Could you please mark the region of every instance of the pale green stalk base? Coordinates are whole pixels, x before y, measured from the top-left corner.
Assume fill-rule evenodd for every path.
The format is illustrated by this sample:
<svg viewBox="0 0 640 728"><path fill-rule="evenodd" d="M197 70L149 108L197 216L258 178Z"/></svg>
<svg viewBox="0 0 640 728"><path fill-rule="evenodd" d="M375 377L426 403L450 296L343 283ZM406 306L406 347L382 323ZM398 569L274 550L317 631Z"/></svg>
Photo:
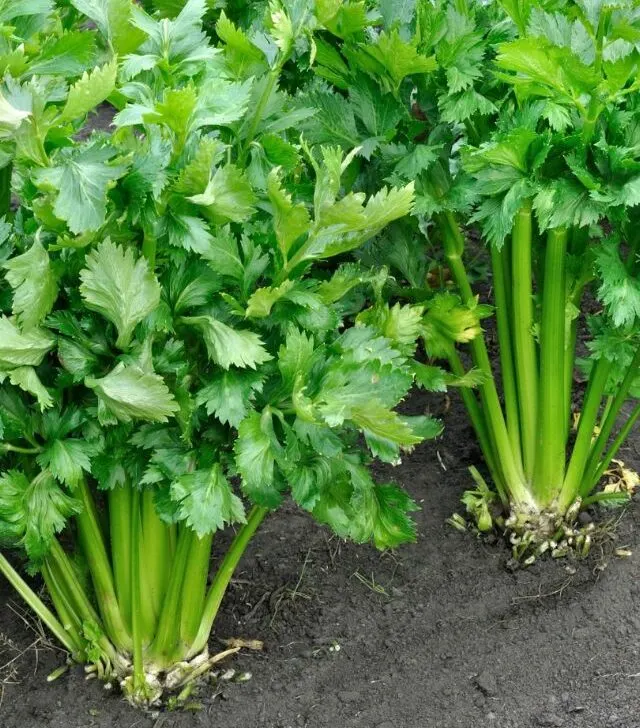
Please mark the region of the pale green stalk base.
<svg viewBox="0 0 640 728"><path fill-rule="evenodd" d="M618 419L640 365L639 350L615 396L605 397L611 365L604 357L594 365L584 399L577 436L567 461L572 374L574 370L577 321L567 322L566 315L568 301L578 308L591 274L587 266L569 281L566 263L569 251L577 255L588 244L582 232L571 235L564 229L548 230L544 258L537 262L532 256L533 234L531 201L527 201L516 215L511 240L502 247L491 251L504 406L500 401L484 337L478 336L469 343L474 366L486 376L475 392L467 389L461 393L497 492L509 517L497 520L509 534L516 558L527 559L548 550L555 556L571 551L582 555L588 551L592 536L588 528L576 528L576 518L584 500L593 502L592 492L640 415L638 410L619 428ZM463 302L473 308L476 301L463 263L464 237L452 212L437 214L436 219L448 264ZM482 529L490 528L491 492L485 487L465 493L464 501L472 518L482 518ZM541 280L541 312L538 322L534 314L534 265ZM452 372L460 377L465 371L453 342L447 356ZM592 436L598 423L602 429L599 437ZM610 446L609 442L616 426L620 429Z"/></svg>
<svg viewBox="0 0 640 728"><path fill-rule="evenodd" d="M208 590L207 581L211 553L212 535L201 538L184 525L180 526L174 554L174 528L160 522L147 494L129 485L109 493L111 560L107 555L91 493L85 484L79 484L78 490L86 509L77 517L82 547L88 559L99 612L95 609L71 559L55 538L40 570L56 613L49 609L0 553L0 570L30 607L77 662L88 663L87 669L106 681L120 684L128 700L138 706L158 706L168 692L183 691L210 674L216 663L238 650L233 648L213 656L208 655L207 643L226 589L246 548L268 511L256 506L251 510L224 557ZM127 629L123 612L127 610Z"/></svg>

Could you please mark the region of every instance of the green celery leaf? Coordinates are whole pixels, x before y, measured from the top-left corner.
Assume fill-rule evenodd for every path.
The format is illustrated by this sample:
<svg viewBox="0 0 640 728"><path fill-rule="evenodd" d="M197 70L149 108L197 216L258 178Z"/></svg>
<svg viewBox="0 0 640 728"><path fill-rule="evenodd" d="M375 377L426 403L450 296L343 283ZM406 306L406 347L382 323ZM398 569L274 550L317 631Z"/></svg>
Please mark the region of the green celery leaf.
<svg viewBox="0 0 640 728"><path fill-rule="evenodd" d="M146 260L142 258L135 259L133 251L121 247L107 239L87 255L85 268L80 273L81 281L80 292L87 307L101 314L115 325L118 333L117 346L124 350L129 346L135 327L156 309L160 301L160 287Z"/></svg>
<svg viewBox="0 0 640 728"><path fill-rule="evenodd" d="M293 391L296 381L300 378L307 380L314 362L315 344L312 336L292 327L287 333L286 340L278 352L278 365L283 381L284 386L287 391Z"/></svg>
<svg viewBox="0 0 640 728"><path fill-rule="evenodd" d="M29 558L36 564L46 555L56 534L63 530L69 517L82 511L81 503L63 492L50 472L45 469L31 481L22 473L13 469L3 474L0 478L0 541L14 546L19 545L24 548Z"/></svg>
<svg viewBox="0 0 640 728"><path fill-rule="evenodd" d="M416 10L417 0L380 0L380 12L384 21L385 27L391 27L396 23L403 25L410 24L415 15Z"/></svg>
<svg viewBox="0 0 640 728"><path fill-rule="evenodd" d="M5 23L8 21L27 16L40 15L48 15L54 10L54 5L52 0L25 0L18 5L10 0L0 0L0 23Z"/></svg>
<svg viewBox="0 0 640 728"><path fill-rule="evenodd" d="M267 408L263 413L253 412L243 420L238 429L238 437L234 446L236 464L238 471L242 477L242 485L244 493L254 502L265 507L274 508L281 503L282 497L276 481L275 472L275 463L282 450L274 431L272 412Z"/></svg>
<svg viewBox="0 0 640 728"><path fill-rule="evenodd" d="M54 212L57 217L67 222L69 229L76 234L98 230L105 222L108 189L112 183L123 175L126 170L124 166L107 164L114 157L115 150L95 145L74 151L62 150L55 160L58 164L37 170L34 174L36 183L49 189L53 188L55 192Z"/></svg>
<svg viewBox="0 0 640 728"><path fill-rule="evenodd" d="M203 211L211 221L218 225L222 225L231 222L243 222L252 216L255 211L256 198L248 179L242 170L231 163L217 170L209 181L204 191L200 194L193 195L187 198L190 202L203 207Z"/></svg>
<svg viewBox="0 0 640 728"><path fill-rule="evenodd" d="M72 76L81 74L87 69L94 65L96 50L96 34L87 29L81 30L71 30L59 36L51 35L46 40L37 56L29 63L29 74L43 76L48 74L55 75Z"/></svg>
<svg viewBox="0 0 640 728"><path fill-rule="evenodd" d="M386 84L388 90L396 92L404 79L410 75L419 75L432 72L438 67L434 58L422 55L413 44L403 40L398 30L395 29L388 33L384 31L379 35L374 44L362 45L355 48L348 48L345 52L351 61L375 78L379 77L381 82Z"/></svg>
<svg viewBox="0 0 640 728"><path fill-rule="evenodd" d="M5 317L0 317L0 369L24 366L38 366L43 360L45 356L55 345L55 340L49 332L42 329L32 329L27 332L21 332L11 320Z"/></svg>
<svg viewBox="0 0 640 728"><path fill-rule="evenodd" d="M194 87L190 85L183 88L167 88L164 93L163 100L157 103L154 110L144 115L144 122L161 124L172 130L178 139L184 139L191 129L190 123L197 103L197 95Z"/></svg>
<svg viewBox="0 0 640 728"><path fill-rule="evenodd" d="M48 468L55 478L73 488L78 483L85 473L91 473L91 458L95 451L94 446L85 440L75 439L57 439L46 444L42 453L36 459L43 469Z"/></svg>
<svg viewBox="0 0 640 728"><path fill-rule="evenodd" d="M134 51L144 40L144 34L131 23L134 5L133 0L71 0L71 4L94 22L104 36L111 44L116 52L123 55Z"/></svg>
<svg viewBox="0 0 640 728"><path fill-rule="evenodd" d="M209 316L199 316L197 317L186 317L182 319L185 323L198 326L202 333L209 357L224 369L228 369L232 366L254 368L273 358L268 352L267 352L260 337L254 332L244 329L235 329Z"/></svg>
<svg viewBox="0 0 640 728"><path fill-rule="evenodd" d="M238 370L234 368L224 372L216 373L211 381L196 394L196 402L199 406L204 404L209 415L214 414L221 422L237 428L248 414L255 393L261 391L264 378L263 373L243 370Z"/></svg>
<svg viewBox="0 0 640 728"><path fill-rule="evenodd" d="M499 68L518 74L510 79L517 83L522 79L551 89L562 99L576 100L584 93L592 93L598 82L598 76L592 67L586 65L567 48L555 46L546 39L531 37L500 44L496 61Z"/></svg>
<svg viewBox="0 0 640 728"><path fill-rule="evenodd" d="M246 522L244 508L241 500L234 494L220 463L216 463L208 470L200 470L183 475L171 485L171 497L178 505L179 518L186 521L187 526L194 530L199 538L222 529L227 525Z"/></svg>
<svg viewBox="0 0 640 728"><path fill-rule="evenodd" d="M356 516L351 505L351 501L353 494L353 488L347 474L343 472L332 479L323 490L313 510L313 516L318 522L326 524L341 538L351 538L354 532L354 520Z"/></svg>
<svg viewBox="0 0 640 728"><path fill-rule="evenodd" d="M170 280L170 287L171 301L174 313L179 313L189 309L207 305L212 299L213 294L221 289L221 283L219 278L205 263L195 262L190 265L180 266L173 270Z"/></svg>
<svg viewBox="0 0 640 728"><path fill-rule="evenodd" d="M442 434L443 426L440 420L425 415L413 416L407 416L405 415L400 418L410 427L414 434L424 440L433 439Z"/></svg>
<svg viewBox="0 0 640 728"><path fill-rule="evenodd" d="M8 372L9 381L15 386L19 387L26 392L35 396L42 411L53 405L53 400L49 392L44 386L40 380L34 368L30 366L20 366ZM4 377L4 373L0 371L0 378Z"/></svg>
<svg viewBox="0 0 640 728"><path fill-rule="evenodd" d="M50 312L58 295L58 287L56 277L53 272L48 253L37 238L27 252L18 256L11 258L2 265L7 272L4 276L14 290L12 309L17 321L25 331L39 325Z"/></svg>
<svg viewBox="0 0 640 728"><path fill-rule="evenodd" d="M400 449L410 450L424 438L420 435L415 433L411 426L394 411L387 408L373 398L368 405L352 407L350 415L350 419L363 431L366 440L373 454L386 462L393 462L397 461Z"/></svg>
<svg viewBox="0 0 640 728"><path fill-rule="evenodd" d="M267 179L267 192L273 207L274 223L275 231L280 249L285 260L293 244L303 235L309 232L311 225L309 213L303 203L294 204L291 197L282 186L278 170L273 169Z"/></svg>
<svg viewBox="0 0 640 728"><path fill-rule="evenodd" d="M405 359L398 349L374 327L358 324L341 335L334 345L342 356L343 360L348 358L350 362L356 362L365 365L375 361L385 364L393 364L399 367L403 365Z"/></svg>
<svg viewBox="0 0 640 728"><path fill-rule="evenodd" d="M136 365L127 366L121 362L109 374L99 379L89 378L85 380L85 385L94 391L108 412L124 423L139 419L155 422L165 422L178 411L179 407L170 391L161 377L153 373L146 372Z"/></svg>
<svg viewBox="0 0 640 728"><path fill-rule="evenodd" d="M234 83L215 75L207 77L201 86L197 105L191 127L192 131L205 127L220 126L230 126L244 118L247 112L251 98L253 78L243 83Z"/></svg>
<svg viewBox="0 0 640 728"><path fill-rule="evenodd" d="M8 136L18 128L26 118L30 116L31 112L16 108L7 100L0 91L0 138Z"/></svg>
<svg viewBox="0 0 640 728"><path fill-rule="evenodd" d="M482 329L479 321L489 313L485 308L479 305L472 307L462 304L459 298L452 294L445 293L434 296L427 304L427 311L423 319L423 325L422 334L427 352L431 357L446 358L452 342L467 343L477 336L481 335Z"/></svg>
<svg viewBox="0 0 640 728"><path fill-rule="evenodd" d="M419 509L413 500L400 488L393 484L380 485L375 483L365 467L352 464L349 468L354 491L351 503L356 516L352 525L350 535L355 541L364 542L372 539L378 549L393 548L405 543L415 543L417 534L416 525L408 514Z"/></svg>
<svg viewBox="0 0 640 728"><path fill-rule="evenodd" d="M630 275L628 270L620 255L619 242L614 237L602 242L596 256L596 264L600 273L601 283L598 292L599 298L607 308L615 327L628 327L640 320L640 281L637 276Z"/></svg>
<svg viewBox="0 0 640 728"><path fill-rule="evenodd" d="M355 287L367 283L377 283L380 279L380 273L376 271L368 271L359 265L352 263L345 263L338 267L328 281L323 281L318 288L318 292L323 302L327 304L331 304L335 303L344 297Z"/></svg>
<svg viewBox="0 0 640 728"><path fill-rule="evenodd" d="M221 41L225 44L224 47L227 64L233 75L240 79L244 79L253 76L259 76L266 66L266 59L264 53L252 42L247 34L233 23L222 10L216 25L216 32Z"/></svg>
<svg viewBox="0 0 640 728"><path fill-rule="evenodd" d="M210 262L212 267L215 272L232 279L236 281L242 281L245 274L245 267L239 251L237 240L228 226L218 229L209 242L207 249L202 254L204 258Z"/></svg>
<svg viewBox="0 0 640 728"><path fill-rule="evenodd" d="M570 179L558 179L540 190L534 199L533 205L539 223L542 230L551 229L559 227L587 227L599 221L606 214L608 206L604 203L597 202L592 194L581 184Z"/></svg>
<svg viewBox="0 0 640 728"><path fill-rule="evenodd" d="M188 251L192 251L204 256L208 255L212 245L213 237L208 225L206 221L198 217L188 215L172 213L167 216L167 225L168 241L171 246L183 248Z"/></svg>
<svg viewBox="0 0 640 728"><path fill-rule="evenodd" d="M313 511L322 496L322 492L331 482L335 476L335 469L331 459L314 453L310 453L298 462L294 463L290 467L285 469L285 474L290 484L292 497L299 506L308 511Z"/></svg>
<svg viewBox="0 0 640 728"><path fill-rule="evenodd" d="M357 148L360 143L360 135L357 128L353 105L341 95L326 89L319 89L308 93L302 98L302 102L307 106L317 110L312 118L303 123L303 128L306 140L312 144L338 144L345 149Z"/></svg>
<svg viewBox="0 0 640 728"><path fill-rule="evenodd" d="M115 90L117 71L117 59L116 58L100 67L94 68L92 72L85 72L81 78L74 84L70 88L66 103L61 113L60 119L63 123L80 118L92 111L108 97Z"/></svg>
<svg viewBox="0 0 640 728"><path fill-rule="evenodd" d="M248 300L245 315L248 318L265 318L269 315L274 304L288 293L294 285L293 281L287 280L278 286L260 288L255 291Z"/></svg>
<svg viewBox="0 0 640 728"><path fill-rule="evenodd" d="M0 388L0 409L5 431L4 436L8 440L14 436L19 437L23 437L25 433L31 433L33 430L33 420L31 412L21 394L12 388Z"/></svg>
<svg viewBox="0 0 640 728"><path fill-rule="evenodd" d="M224 156L225 147L218 139L206 137L200 141L192 158L180 172L174 186L174 191L185 196L196 194L205 188L209 182L214 167Z"/></svg>
<svg viewBox="0 0 640 728"><path fill-rule="evenodd" d="M428 365L416 361L411 364L415 377L416 384L421 388L434 392L446 392L448 388L447 373L438 366Z"/></svg>
<svg viewBox="0 0 640 728"><path fill-rule="evenodd" d="M362 312L357 316L357 322L376 329L400 351L409 356L413 354L419 337L422 331L422 318L425 309L421 306L409 304L403 305L396 303L392 308L387 304L382 304Z"/></svg>
<svg viewBox="0 0 640 728"><path fill-rule="evenodd" d="M309 444L312 449L319 454L330 458L334 458L342 452L342 443L339 435L326 425L313 423L297 418L294 424L294 430L299 439L304 442Z"/></svg>

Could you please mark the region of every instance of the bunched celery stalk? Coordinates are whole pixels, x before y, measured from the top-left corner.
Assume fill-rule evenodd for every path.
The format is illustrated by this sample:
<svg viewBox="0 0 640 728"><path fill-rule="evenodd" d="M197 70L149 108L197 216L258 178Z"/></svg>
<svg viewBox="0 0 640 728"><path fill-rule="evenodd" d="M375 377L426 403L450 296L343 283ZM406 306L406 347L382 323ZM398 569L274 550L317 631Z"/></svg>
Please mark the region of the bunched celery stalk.
<svg viewBox="0 0 640 728"><path fill-rule="evenodd" d="M307 146L295 127L302 114L280 87L282 68L323 24L335 22L329 9L316 18L311 5L270 3L260 38L270 38L268 55L222 13L216 26L221 48L211 48L200 26L205 0L190 0L174 19L153 18L131 3L131 34L121 39L100 14L91 18L104 35L104 52L138 38L118 67L114 58L77 81L61 104L58 85L51 100L37 83L27 87L33 111L16 119L16 174L20 208L15 227L4 225L0 310L0 536L3 546L20 549L43 579L51 604L46 604L2 555L0 570L74 658L122 688L131 702L156 705L166 690L187 691L220 657L208 655L208 642L229 583L263 520L290 494L297 504L340 536L386 549L415 539L414 501L396 485L375 483L367 466L374 457L394 464L405 451L440 432L440 423L425 416L403 417L394 410L414 383L412 360L423 323L422 305L388 306L379 296L388 272L349 263L318 275L315 263L356 249L413 208L413 184L381 189L371 195L349 192L345 173L356 155L331 146ZM122 102L112 137L100 133L74 143L93 104L115 96ZM210 567L212 551L220 552L218 533L233 525L236 536Z"/></svg>
<svg viewBox="0 0 640 728"><path fill-rule="evenodd" d="M520 246L530 247L530 221L523 225L522 218L531 215L531 205L527 204L518 213L510 246L504 245L492 257L504 406L499 403L495 381L484 339L474 339L471 349L474 365L485 375L478 392L480 403L472 393L466 392L465 402L478 432L483 433L480 443L501 497L510 506L513 517L524 521L544 520L538 524L547 533L555 532L557 516L565 514L581 498L587 500L638 417L636 409L626 419L621 410L639 373L640 349L636 348L610 406L603 414L601 426L597 428L613 364L604 356L592 367L571 456L567 462L566 451L571 439L566 419L574 391L566 386L565 374L575 323L567 324L568 297L579 280L567 285L566 263L569 250L567 230L553 229L548 232L545 245L540 316L536 331L529 307L523 300L524 309L518 307L517 300L523 289L531 297L532 265L524 266L509 259L512 250ZM466 271L460 260L461 233L456 234L457 246L451 244L453 219L450 215L447 220L439 218L446 257L464 300L471 303L473 296ZM607 442L622 415L621 433L604 455ZM504 270L511 263L511 289L507 291ZM459 359L451 357L453 371L461 375ZM510 345L519 336L523 340L519 349ZM529 447L529 462L520 456ZM570 362L572 372L574 367L572 347ZM520 371L514 366L520 356Z"/></svg>
<svg viewBox="0 0 640 728"><path fill-rule="evenodd" d="M493 246L492 266L504 404L499 403L496 381L483 337L471 341L471 354L475 366L484 376L476 394L467 390L463 397L500 498L511 513L507 524L520 536L513 539L515 553L530 557L551 542L558 554L564 545L563 534L569 532L578 507L597 501L625 499L625 493L594 494L594 490L631 431L640 414L638 405L627 415L622 409L640 375L640 344L633 329L623 334L623 366L604 354L591 367L575 440L567 421L574 392L567 371L574 372L577 321L566 312L579 305L586 283L578 277L568 279L567 260L571 260L572 238L584 253L578 230L549 229L541 254L543 258L539 318L533 319L531 286L536 274L528 251L522 260L522 248L531 249L531 205L528 201L517 213L509 245ZM475 299L461 257L463 237L452 215L437 217L447 260L464 301L471 305ZM487 512L485 488L466 494L465 502L478 519ZM465 374L458 357L452 349L449 361L456 376ZM588 534L579 534L576 541L582 550L588 549ZM615 395L605 397L616 380ZM484 520L483 527L490 528L491 521ZM608 448L609 438L618 431ZM520 347L511 345L520 338ZM513 272L507 279L505 268Z"/></svg>
<svg viewBox="0 0 640 728"><path fill-rule="evenodd" d="M340 119L342 133L355 134L370 156L358 179L363 188L380 178L416 184L414 219L394 225L393 232L363 252L366 259L389 265L403 285L390 285L386 293L395 300L423 301L428 313L423 334L428 363L416 362L418 381L458 386L483 453L492 488L475 472L478 488L465 494L464 503L483 530L508 520L517 557L551 547L558 553L580 541L579 550L588 550L589 533L574 528L578 510L596 499L621 501L629 495L593 492L636 421L636 409L628 413L624 402L639 393L640 307L638 204L639 175L637 50L625 41L627 25L635 23L633 8L569 3L548 11L531 2L476 3L469 0L437 0L385 8L378 34L352 34L345 43L321 41L316 74L338 87L333 93L323 85L314 92L325 111L306 122L308 135L318 139ZM472 281L482 276L466 248L466 233L479 231L490 252L493 300L499 353L493 361L480 324L488 314ZM571 417L577 367L589 378L575 434ZM588 360L577 345L578 333L587 329ZM599 311L587 317L586 297L599 299ZM447 359L451 372L444 376L433 363ZM459 348L468 350L473 366L466 371ZM441 251L447 259L436 276Z"/></svg>
<svg viewBox="0 0 640 728"><path fill-rule="evenodd" d="M463 179L481 199L471 222L478 222L491 248L495 309L500 356L501 404L496 400L497 382L482 338L470 343L473 363L484 376L476 395L467 392L465 399L497 492L508 513L515 556L533 556L549 546L560 554L572 545L582 552L588 550L590 534L573 527L578 510L592 502L627 498L625 493L594 493L604 473L639 417L635 409L625 413L624 403L638 391L640 355L639 267L633 227L635 203L621 191L637 184L627 171L636 164L622 117L638 113L631 98L638 84L629 76L603 64L603 50L626 21L606 8L574 21L589 40L590 49L578 54L546 37L544 28L551 15L514 16L513 6L503 3L519 31L519 38L493 47L501 85L503 110L494 133L485 127L484 137L475 134L463 157L464 172L457 181L448 175L448 190ZM449 211L436 214L435 221L455 283L470 308L475 300L463 262L464 237L457 213ZM601 300L601 311L588 317L590 360L579 362L589 373L575 434L571 425L578 328L585 320L581 314L585 294L590 290ZM491 494L484 486L465 495L466 506L489 528L487 501ZM574 116L563 121L546 116L539 94ZM552 75L567 67L576 68L575 76L564 76L560 83ZM547 59L544 69L528 62L542 55ZM577 102L580 88L588 93L588 103ZM594 224L604 219L611 233ZM460 370L458 359L450 361L453 371ZM625 236L630 241L627 254L622 246ZM446 188L440 204L448 205ZM619 71L629 58L618 60ZM569 140L566 135L573 124L575 128ZM609 83L607 96L600 90Z"/></svg>

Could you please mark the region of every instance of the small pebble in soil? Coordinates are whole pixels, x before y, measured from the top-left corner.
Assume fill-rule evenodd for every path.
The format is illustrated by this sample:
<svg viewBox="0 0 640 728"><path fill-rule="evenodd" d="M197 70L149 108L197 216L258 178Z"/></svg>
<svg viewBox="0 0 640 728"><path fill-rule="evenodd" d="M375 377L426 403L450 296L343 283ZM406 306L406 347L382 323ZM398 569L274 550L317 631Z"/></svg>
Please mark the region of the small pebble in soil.
<svg viewBox="0 0 640 728"><path fill-rule="evenodd" d="M483 694L489 697L493 697L497 695L498 689L497 681L493 675L485 671L483 671L474 678L475 685Z"/></svg>

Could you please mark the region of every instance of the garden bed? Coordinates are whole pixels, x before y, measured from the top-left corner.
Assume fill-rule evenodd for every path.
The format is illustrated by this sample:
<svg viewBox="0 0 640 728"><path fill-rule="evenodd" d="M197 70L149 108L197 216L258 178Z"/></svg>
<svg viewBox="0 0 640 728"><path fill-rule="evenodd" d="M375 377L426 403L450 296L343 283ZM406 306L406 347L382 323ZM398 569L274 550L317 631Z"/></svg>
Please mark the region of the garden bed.
<svg viewBox="0 0 640 728"><path fill-rule="evenodd" d="M185 728L218 725L234 728L286 728L296 726L350 728L444 728L480 726L507 728L550 726L597 728L637 728L640 724L640 579L640 506L635 500L620 520L616 541L595 548L587 562L545 561L512 573L506 566L508 553L501 544L491 546L444 524L470 481L466 467L480 459L459 400L454 396L444 436L436 444L423 444L392 473L419 502L431 493L418 515L419 543L382 555L370 548L345 544L292 508L284 508L267 520L247 554L224 602L215 637L265 640L264 653L244 651L225 665L253 673L250 682L204 690L199 710L145 716L95 682L86 687L80 666L50 684L45 677L60 664L63 654L45 646L17 613L23 609L4 580L0 585L0 662L3 666L1 728ZM636 432L621 454L628 466L640 467L640 438ZM424 410L427 402L419 395L408 403L414 411ZM612 552L623 545L632 550L630 558L617 558ZM443 409L441 397L429 400L434 415ZM214 639L213 649L225 647Z"/></svg>

